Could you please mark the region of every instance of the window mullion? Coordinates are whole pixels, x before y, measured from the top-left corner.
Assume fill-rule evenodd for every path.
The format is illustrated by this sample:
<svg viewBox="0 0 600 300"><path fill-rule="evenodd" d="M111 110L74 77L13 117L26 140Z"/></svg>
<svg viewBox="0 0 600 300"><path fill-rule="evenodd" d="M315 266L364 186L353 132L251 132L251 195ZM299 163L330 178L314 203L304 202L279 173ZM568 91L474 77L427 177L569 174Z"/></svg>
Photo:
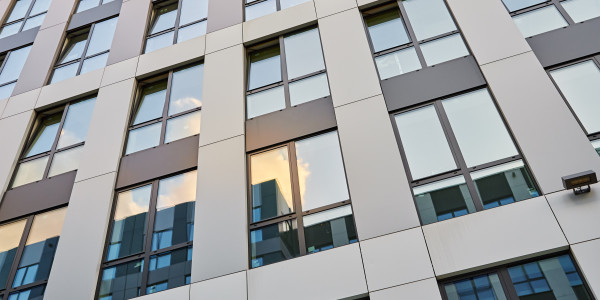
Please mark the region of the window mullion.
<svg viewBox="0 0 600 300"><path fill-rule="evenodd" d="M567 21L568 25L574 25L575 23L574 21L564 8L563 8L559 0L551 0L551 1L558 10L564 19Z"/></svg>
<svg viewBox="0 0 600 300"><path fill-rule="evenodd" d="M23 16L23 20L18 32L18 33L21 32L24 27L27 20L28 19L31 12L36 1L35 0L31 2L29 7L24 17ZM14 7L13 8L14 10Z"/></svg>
<svg viewBox="0 0 600 300"><path fill-rule="evenodd" d="M159 140L159 145L160 145L164 144L166 132L166 126L168 114L168 110L170 101L171 89L173 78L174 72L170 71L168 76L167 83L167 89L165 95L165 99L163 108L163 112L161 120L161 132Z"/></svg>
<svg viewBox="0 0 600 300"><path fill-rule="evenodd" d="M57 131L54 141L50 150L48 161L42 178L43 179L47 178L52 163L53 157L57 151L57 147L64 124L70 105L68 102L65 106Z"/></svg>
<svg viewBox="0 0 600 300"><path fill-rule="evenodd" d="M291 102L289 92L289 82L287 70L287 65L286 61L285 52L284 40L283 36L280 36L279 39L280 54L282 82L283 82L285 99L286 108L290 108L291 106ZM279 0L277 0L278 2L279 4Z"/></svg>
<svg viewBox="0 0 600 300"><path fill-rule="evenodd" d="M403 0L397 0L398 6L402 20L416 52L422 67L422 68L426 68L427 66L424 56L420 48L416 35L408 17L408 15L402 3Z"/></svg>
<svg viewBox="0 0 600 300"><path fill-rule="evenodd" d="M14 51L12 50L6 53L2 62L0 65L0 74L2 74L2 72L10 56L10 54Z"/></svg>
<svg viewBox="0 0 600 300"><path fill-rule="evenodd" d="M295 149L295 142L291 142L288 144L289 158L290 170L291 174L292 190L292 199L294 204L294 208L296 216L296 220L299 243L299 250L301 256L306 255L306 245L304 233L304 229L302 217L302 212L301 197L299 183L296 152Z"/></svg>
<svg viewBox="0 0 600 300"><path fill-rule="evenodd" d="M9 273L7 278L6 289L5 291L7 296L8 296L14 282L14 279L16 275L21 258L23 254L24 250L33 222L34 216L29 216L26 222L20 242Z"/></svg>
<svg viewBox="0 0 600 300"><path fill-rule="evenodd" d="M509 273L507 268L505 267L500 268L502 269L497 270L497 273L500 279L501 284L506 295L508 300L518 300L519 298L513 284Z"/></svg>
<svg viewBox="0 0 600 300"><path fill-rule="evenodd" d="M91 25L90 30L88 34L85 46L82 52L82 55L79 61L79 65L76 74L76 76L81 74L80 73L82 68L82 66L86 56L90 41L91 41L92 35L93 34L96 23L95 23Z"/></svg>
<svg viewBox="0 0 600 300"><path fill-rule="evenodd" d="M174 28L173 44L176 44L177 42L179 26L181 14L182 4L183 4L183 0L179 0L178 3L177 13L175 21Z"/></svg>
<svg viewBox="0 0 600 300"><path fill-rule="evenodd" d="M276 0L276 11L280 11L281 9L281 5L280 1L282 0Z"/></svg>
<svg viewBox="0 0 600 300"><path fill-rule="evenodd" d="M144 257L143 264L142 281L140 286L141 290L141 295L145 295L148 281L150 255L152 250L152 243L153 237L154 223L156 212L157 200L158 196L159 180L152 181L151 195L148 216L146 232L146 239L144 247Z"/></svg>

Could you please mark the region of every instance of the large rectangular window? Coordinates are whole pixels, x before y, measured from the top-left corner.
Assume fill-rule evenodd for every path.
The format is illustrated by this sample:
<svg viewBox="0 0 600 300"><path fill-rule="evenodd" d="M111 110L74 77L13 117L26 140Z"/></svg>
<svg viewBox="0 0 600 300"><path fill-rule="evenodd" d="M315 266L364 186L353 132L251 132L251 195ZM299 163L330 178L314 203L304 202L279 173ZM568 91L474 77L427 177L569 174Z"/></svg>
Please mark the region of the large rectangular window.
<svg viewBox="0 0 600 300"><path fill-rule="evenodd" d="M96 98L90 98L68 104L64 107L48 111L40 114L29 138L22 156L15 172L11 187L13 188L78 169L88 129Z"/></svg>
<svg viewBox="0 0 600 300"><path fill-rule="evenodd" d="M539 193L527 168L500 116L487 89L482 89L445 99L394 114L394 124L397 130L404 160L407 164L407 174L410 179L415 201L421 220L424 225L511 203L538 196Z"/></svg>
<svg viewBox="0 0 600 300"><path fill-rule="evenodd" d="M104 67L107 61L118 18L115 17L110 19L93 24L88 28L76 31L68 34L50 79L49 84L73 77Z"/></svg>
<svg viewBox="0 0 600 300"><path fill-rule="evenodd" d="M556 85L584 131L588 136L597 152L600 154L600 121L597 117L596 112L600 111L600 102L597 100L600 93L600 61L594 58L590 58L553 69L549 71L550 76Z"/></svg>
<svg viewBox="0 0 600 300"><path fill-rule="evenodd" d="M0 299L18 300L23 299L42 299L50 272L55 254L67 209L67 207L62 208L34 215L5 224L0 225Z"/></svg>
<svg viewBox="0 0 600 300"><path fill-rule="evenodd" d="M540 299L553 300L567 299L572 300L589 300L593 299L570 255L566 254L558 256L486 271L472 276L468 276L458 280L453 280L439 284L443 300L469 300L473 299L488 300L536 300Z"/></svg>
<svg viewBox="0 0 600 300"><path fill-rule="evenodd" d="M468 56L469 52L447 7L444 0L405 0L368 10L363 13L372 49L381 80L406 73L461 57Z"/></svg>
<svg viewBox="0 0 600 300"><path fill-rule="evenodd" d="M10 97L26 61L28 57L30 50L32 46L30 45L25 47L13 50L10 51L0 56L0 99L2 99Z"/></svg>
<svg viewBox="0 0 600 300"><path fill-rule="evenodd" d="M313 253L356 242L357 238L337 132L333 131L282 145L249 155L251 204L250 217L250 234L251 264L252 268L277 262L302 255Z"/></svg>
<svg viewBox="0 0 600 300"><path fill-rule="evenodd" d="M155 4L150 20L144 52L147 53L178 43L206 34L208 4L208 0L180 0L176 1L166 1Z"/></svg>
<svg viewBox="0 0 600 300"><path fill-rule="evenodd" d="M245 21L249 21L290 7L295 6L302 3L308 2L310 0L245 0Z"/></svg>
<svg viewBox="0 0 600 300"><path fill-rule="evenodd" d="M0 30L0 38L2 38L33 28L41 26L52 0L17 0L12 7L11 12Z"/></svg>
<svg viewBox="0 0 600 300"><path fill-rule="evenodd" d="M200 133L200 124L202 100L203 64L197 64L142 82L136 109L131 120L125 153L126 155L168 143Z"/></svg>
<svg viewBox="0 0 600 300"><path fill-rule="evenodd" d="M563 1L559 0L502 0L513 19L515 23L525 38L592 19L600 16L600 0L567 0Z"/></svg>
<svg viewBox="0 0 600 300"><path fill-rule="evenodd" d="M112 220L110 224L98 292L98 299L124 300L173 288L191 283L191 264L197 172L195 170L137 186L117 193Z"/></svg>
<svg viewBox="0 0 600 300"><path fill-rule="evenodd" d="M330 93L318 28L314 28L282 36L278 39L248 48L249 64L246 102L248 119L318 99L328 97Z"/></svg>

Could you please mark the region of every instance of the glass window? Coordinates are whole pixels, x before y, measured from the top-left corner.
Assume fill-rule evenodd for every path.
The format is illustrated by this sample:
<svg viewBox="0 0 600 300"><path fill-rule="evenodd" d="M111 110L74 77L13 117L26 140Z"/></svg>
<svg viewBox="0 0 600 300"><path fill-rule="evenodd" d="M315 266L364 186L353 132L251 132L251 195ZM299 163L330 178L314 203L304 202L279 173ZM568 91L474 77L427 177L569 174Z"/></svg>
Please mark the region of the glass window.
<svg viewBox="0 0 600 300"><path fill-rule="evenodd" d="M374 8L364 12L364 18L380 78L382 80L469 55L469 52L443 0L407 0ZM414 36L417 40L411 41L410 36Z"/></svg>
<svg viewBox="0 0 600 300"><path fill-rule="evenodd" d="M251 267L256 267L356 242L357 238L343 164L337 132L333 131L297 141L265 151L250 155L251 214L250 229Z"/></svg>
<svg viewBox="0 0 600 300"><path fill-rule="evenodd" d="M203 64L195 64L148 80L141 83L141 90L135 113L131 121L125 154L129 154L181 139L200 134L200 127L202 99Z"/></svg>
<svg viewBox="0 0 600 300"><path fill-rule="evenodd" d="M561 4L572 19L577 23L585 21L590 19L595 18L600 16L600 0L568 0L561 2Z"/></svg>
<svg viewBox="0 0 600 300"><path fill-rule="evenodd" d="M67 209L65 207L39 214L28 216L23 219L6 224L0 225L0 291L8 295L8 299L42 299L53 261Z"/></svg>
<svg viewBox="0 0 600 300"><path fill-rule="evenodd" d="M68 104L63 108L55 109L45 113L41 113L37 120L18 166L16 170L12 184L12 188L75 170L79 165L96 98L94 97Z"/></svg>
<svg viewBox="0 0 600 300"><path fill-rule="evenodd" d="M114 34L118 18L116 17L97 23L92 24L91 27L68 34L64 44L65 44L57 62L54 70L48 84L53 83L104 67L106 62Z"/></svg>
<svg viewBox="0 0 600 300"><path fill-rule="evenodd" d="M277 11L295 6L309 1L307 0L245 0L245 21L249 21L266 15Z"/></svg>
<svg viewBox="0 0 600 300"><path fill-rule="evenodd" d="M96 7L107 3L113 2L115 0L79 0L78 6L76 12L77 13Z"/></svg>
<svg viewBox="0 0 600 300"><path fill-rule="evenodd" d="M31 48L31 45L22 48L10 51L5 55L0 57L0 99L7 98L11 96L15 83L16 83L27 58Z"/></svg>
<svg viewBox="0 0 600 300"><path fill-rule="evenodd" d="M536 186L512 140L510 135L503 122L487 89L480 89L429 104L418 108L395 114L394 119L399 138L403 157L408 164L407 173L411 181L415 202L423 225L445 220L494 207L539 196Z"/></svg>
<svg viewBox="0 0 600 300"><path fill-rule="evenodd" d="M17 0L14 5L8 17L0 30L0 39L41 25L52 0Z"/></svg>
<svg viewBox="0 0 600 300"><path fill-rule="evenodd" d="M567 22L564 18L554 6L548 6L512 17L515 23L524 37L529 37L559 28L568 26Z"/></svg>
<svg viewBox="0 0 600 300"><path fill-rule="evenodd" d="M249 53L248 89L246 99L248 119L318 99L328 97L330 94L318 29L314 28L281 37L276 41L272 41L250 48Z"/></svg>
<svg viewBox="0 0 600 300"><path fill-rule="evenodd" d="M168 46L206 34L206 27L208 4L208 0L179 0L177 1L168 1L155 4L150 21L144 53L148 53Z"/></svg>
<svg viewBox="0 0 600 300"><path fill-rule="evenodd" d="M444 289L448 300L478 299L485 300L506 300L507 298L505 294L501 283L498 274L492 273L493 274L482 275L458 281L444 285Z"/></svg>
<svg viewBox="0 0 600 300"><path fill-rule="evenodd" d="M157 292L191 283L191 263L197 174L195 170L166 178L154 180L148 184L126 190L118 193L112 221L110 225L106 251L101 276L101 283L97 292L99 299L128 299Z"/></svg>

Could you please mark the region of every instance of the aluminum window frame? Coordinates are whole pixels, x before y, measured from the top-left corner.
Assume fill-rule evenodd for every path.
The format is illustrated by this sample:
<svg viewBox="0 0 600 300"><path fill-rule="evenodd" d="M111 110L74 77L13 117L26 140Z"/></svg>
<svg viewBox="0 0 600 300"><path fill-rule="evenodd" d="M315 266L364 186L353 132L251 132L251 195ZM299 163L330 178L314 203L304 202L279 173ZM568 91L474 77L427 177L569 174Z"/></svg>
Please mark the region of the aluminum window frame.
<svg viewBox="0 0 600 300"><path fill-rule="evenodd" d="M28 47L32 47L33 44L29 44L24 46L12 49L4 53L0 54L1 61L0 62L0 75L4 69L9 58L11 53L18 50ZM4 83L0 83L0 88L1 88L8 85L16 83L18 80L18 76L17 79ZM22 73L22 68L21 71Z"/></svg>
<svg viewBox="0 0 600 300"><path fill-rule="evenodd" d="M48 10L39 13L34 15L30 15L31 12L35 4L35 3L40 0L33 0L28 8L27 12L26 12L24 17L17 20L12 21L8 23L4 23L0 29L1 30L8 26L15 24L19 22L23 22L20 27L19 29L14 35L22 32L26 22L30 19L37 17L48 12ZM16 5L17 0L16 2L15 0L10 9L10 13L7 14L7 18L9 17L13 10Z"/></svg>
<svg viewBox="0 0 600 300"><path fill-rule="evenodd" d="M354 228L357 235L357 242L360 241L354 218L354 209L352 204L345 163L338 133L338 143L342 160L342 165L346 178L346 187L348 191L348 199L305 211L302 210L300 190L295 143L325 134L333 132L338 132L337 128L333 130L327 130L318 132L292 140L247 153L246 158L247 197L248 213L247 212L248 224L248 257L249 269L256 269L264 266L252 267L251 231L267 227L276 224L296 220L296 227L299 250L298 258L309 254L306 249L306 241L304 231L304 217L322 212L328 210L349 205L352 211L352 217L354 221ZM251 160L252 156L268 152L272 150L278 149L287 147L288 155L289 171L294 211L290 213L264 219L259 221L253 222L253 205L251 176L252 168Z"/></svg>
<svg viewBox="0 0 600 300"><path fill-rule="evenodd" d="M81 4L83 0L79 0L77 6L76 10L75 10L74 14L80 13L86 11L100 6L114 1L116 0L105 1L107 0L96 0L96 5L83 10L79 10Z"/></svg>
<svg viewBox="0 0 600 300"><path fill-rule="evenodd" d="M266 2L271 0L257 0L249 2L248 0L244 0L243 3L243 11L244 19L243 17L244 22L253 20L255 19L247 20L246 19L246 8L261 3ZM274 0L276 3L276 11L272 13L278 12L283 10L281 7L281 0ZM299 4L302 4L310 1L306 0L305 2L301 3ZM261 17L271 14L271 13L269 13L262 16ZM292 5L290 8L293 7Z"/></svg>
<svg viewBox="0 0 600 300"><path fill-rule="evenodd" d="M285 108L250 118L248 118L246 113L246 121L254 119L269 114L321 99L331 98L331 89L329 77L327 70L327 66L323 50L321 34L318 26L312 26L304 28L285 34L280 35L276 38L256 45L250 46L246 48L246 62L247 60L245 83L245 109L248 105L248 96L262 92L277 87L283 86L284 90L285 104ZM324 68L320 70L291 79L289 77L287 70L286 53L284 39L289 36L312 30L317 29L323 61ZM281 73L281 80L273 83L258 87L253 89L249 89L251 65L250 58L252 54L275 46L279 46L279 53ZM291 105L291 99L289 86L294 83L320 74L325 74L327 80L329 95L324 97L314 99L295 105Z"/></svg>
<svg viewBox="0 0 600 300"><path fill-rule="evenodd" d="M377 67L376 58L382 56L395 52L411 48L414 48L421 65L419 69L391 77L391 78L419 71L440 64L440 63L429 66L427 64L422 50L421 45L429 42L451 36L452 35L459 34L469 54L463 57L472 56L472 52L463 35L457 23L453 13L447 4L446 0L442 0L443 3L451 17L454 24L457 29L422 40L418 40L409 17L402 0L396 0L393 2L363 10L361 12L363 24L372 56L373 62L376 67L379 80L382 81L389 79L382 79L379 71ZM373 42L369 33L369 27L366 22L367 17L384 13L395 10L399 13L399 18L403 24L410 42L377 52L376 53ZM449 61L444 61L444 63Z"/></svg>
<svg viewBox="0 0 600 300"><path fill-rule="evenodd" d="M414 188L447 179L459 176L463 176L473 203L476 209L474 213L486 210L475 185L475 181L471 177L471 173L488 168L520 160L524 162L524 167L530 177L531 183L541 196L543 194L528 163L521 150L509 126L489 89L485 86L471 89L405 108L396 111L390 112L390 119L399 149L415 207L418 208L416 198L414 192ZM448 117L443 106L442 102L447 99L477 91L485 88L490 93L490 97L495 108L502 122L518 153L517 155L512 156L478 165L468 168L459 146L458 141L453 131ZM443 131L457 168L416 180L412 176L409 164L395 119L397 115L428 106L433 106ZM418 215L422 226L437 223L441 221L425 224L418 209L417 208Z"/></svg>
<svg viewBox="0 0 600 300"><path fill-rule="evenodd" d="M570 26L576 24L572 18L562 6L560 3L566 0L547 0L547 1L533 5L517 10L511 12L504 2L503 0L502 3L511 17L511 18L515 16L530 12L539 9L550 6L555 6L561 15L568 24ZM588 20L580 22L586 22ZM539 33L542 34L544 33Z"/></svg>
<svg viewBox="0 0 600 300"><path fill-rule="evenodd" d="M193 167L171 174L163 176L147 181L116 190L114 193L110 215L108 228L107 228L99 274L94 299L98 300L100 296L99 294L104 270L108 268L140 260L142 260L143 265L141 274L140 295L137 297L147 295L146 290L148 285L150 257L159 255L176 250L184 249L189 247L193 247L193 240L152 251L152 242L154 230L154 225L157 211L156 210L158 198L159 184L161 180L170 178L197 170L197 167ZM110 241L114 228L114 217L118 202L118 197L120 193L136 189L136 188L151 185L151 191L147 216L143 251L112 260L107 260L109 251Z"/></svg>

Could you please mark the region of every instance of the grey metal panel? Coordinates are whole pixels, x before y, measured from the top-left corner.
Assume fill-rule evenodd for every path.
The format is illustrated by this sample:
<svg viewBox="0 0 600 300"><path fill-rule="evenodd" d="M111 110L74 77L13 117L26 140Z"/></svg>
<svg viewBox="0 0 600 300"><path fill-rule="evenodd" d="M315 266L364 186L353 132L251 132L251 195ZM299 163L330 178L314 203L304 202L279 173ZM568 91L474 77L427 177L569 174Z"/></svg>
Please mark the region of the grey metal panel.
<svg viewBox="0 0 600 300"><path fill-rule="evenodd" d="M0 208L0 222L20 217L39 211L48 209L62 205L67 204L69 201L75 178L77 171L72 171L57 176L15 188L6 192Z"/></svg>
<svg viewBox="0 0 600 300"><path fill-rule="evenodd" d="M251 151L268 146L324 130L332 128L337 126L332 100L328 97L306 103L276 112L257 117L250 120L246 121L246 150Z"/></svg>
<svg viewBox="0 0 600 300"><path fill-rule="evenodd" d="M600 28L600 18L596 18L591 20L569 26L568 27L555 30L528 38L527 41L541 63L544 67L548 67L586 56L592 55L600 52L600 38L597 38Z"/></svg>
<svg viewBox="0 0 600 300"><path fill-rule="evenodd" d="M117 15L120 13L122 2L122 0L116 0L118 1L113 1L106 4L95 7L73 15L67 29L68 31L85 26L104 19Z"/></svg>
<svg viewBox="0 0 600 300"><path fill-rule="evenodd" d="M160 177L197 166L199 137L196 135L167 144L138 152L125 156L121 160L116 187L117 189L134 184L142 182Z"/></svg>
<svg viewBox="0 0 600 300"><path fill-rule="evenodd" d="M244 1L236 0L213 0L208 3L207 33L213 32L222 29L238 24L243 23L243 5Z"/></svg>
<svg viewBox="0 0 600 300"><path fill-rule="evenodd" d="M381 81L382 90L388 111L392 111L438 98L480 86L485 85L486 82L475 60L471 55L467 57L454 60L413 72L397 76Z"/></svg>
<svg viewBox="0 0 600 300"><path fill-rule="evenodd" d="M37 34L39 30L39 26L22 32L0 39L0 53L1 53L33 43Z"/></svg>

